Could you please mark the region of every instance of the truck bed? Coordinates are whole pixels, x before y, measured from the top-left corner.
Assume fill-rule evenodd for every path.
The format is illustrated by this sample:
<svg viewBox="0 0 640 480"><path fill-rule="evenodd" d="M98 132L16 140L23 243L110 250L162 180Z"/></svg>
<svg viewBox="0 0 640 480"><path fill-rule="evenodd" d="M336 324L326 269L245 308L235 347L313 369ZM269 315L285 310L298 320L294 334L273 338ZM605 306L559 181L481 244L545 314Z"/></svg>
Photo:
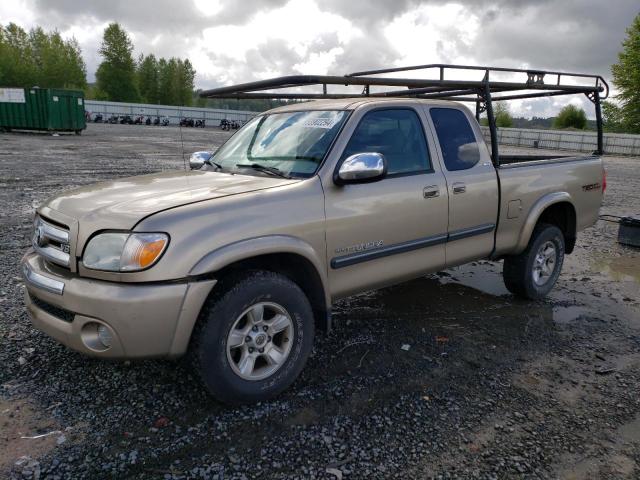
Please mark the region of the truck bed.
<svg viewBox="0 0 640 480"><path fill-rule="evenodd" d="M496 236L496 254L513 254L524 248L521 244L516 251L511 250L519 243L524 226L524 219L530 218L530 213L538 201L548 195L564 195L575 207L576 226L578 231L593 224L597 220L602 194L603 168L600 156L590 155L569 156L547 155L507 155L499 158L503 163L496 170L499 178L501 195L498 228Z"/></svg>

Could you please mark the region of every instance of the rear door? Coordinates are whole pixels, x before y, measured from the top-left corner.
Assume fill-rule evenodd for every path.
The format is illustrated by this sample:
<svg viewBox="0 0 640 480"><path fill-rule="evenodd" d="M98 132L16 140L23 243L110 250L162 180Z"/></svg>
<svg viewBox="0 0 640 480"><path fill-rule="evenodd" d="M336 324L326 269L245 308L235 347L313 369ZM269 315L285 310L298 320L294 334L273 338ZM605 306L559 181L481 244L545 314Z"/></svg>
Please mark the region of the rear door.
<svg viewBox="0 0 640 480"><path fill-rule="evenodd" d="M448 230L448 240L446 248L446 262L448 266L458 265L472 260L486 257L492 252L494 245L494 234L498 213L499 195L497 174L491 160L480 130L467 109L461 106L453 105L447 107L435 106L427 107L428 116L439 148L439 155L447 183L449 207Z"/></svg>
<svg viewBox="0 0 640 480"><path fill-rule="evenodd" d="M444 266L447 222L447 199L445 178L433 160L436 151L424 126L424 111L408 106L373 108L367 106L355 111L334 149L337 157L333 168L322 177L325 194L327 255L329 260L328 272L333 298L419 276L423 272L437 270ZM332 176L344 159L354 154L364 152L379 152L387 159L388 174L384 179L371 183L336 186Z"/></svg>

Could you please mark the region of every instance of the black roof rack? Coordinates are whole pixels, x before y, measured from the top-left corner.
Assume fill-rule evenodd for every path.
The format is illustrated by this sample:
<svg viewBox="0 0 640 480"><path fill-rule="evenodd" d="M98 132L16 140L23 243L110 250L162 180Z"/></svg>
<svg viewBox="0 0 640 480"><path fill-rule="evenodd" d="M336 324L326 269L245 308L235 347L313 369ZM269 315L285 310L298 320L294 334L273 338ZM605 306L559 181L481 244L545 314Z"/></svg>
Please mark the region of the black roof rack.
<svg viewBox="0 0 640 480"><path fill-rule="evenodd" d="M603 150L602 123L600 101L608 97L609 87L604 78L598 75L529 69L517 69L497 67L439 64L422 65L355 72L342 76L320 75L293 75L216 88L201 92L200 96L207 98L264 99L309 100L314 99L332 99L362 97L404 97L430 99L442 99L476 103L476 118L486 111L489 119L493 158L497 162L497 136L493 114L492 102L564 95L584 94L594 103L598 130L598 148L595 153L601 154ZM421 70L437 78L396 78L382 75ZM479 81L453 77L452 72L461 70L475 71L484 74ZM328 92L328 85L353 86L362 86L361 93ZM519 81L506 81L494 80L498 74L508 74L524 77ZM322 86L322 92L302 92L301 87Z"/></svg>

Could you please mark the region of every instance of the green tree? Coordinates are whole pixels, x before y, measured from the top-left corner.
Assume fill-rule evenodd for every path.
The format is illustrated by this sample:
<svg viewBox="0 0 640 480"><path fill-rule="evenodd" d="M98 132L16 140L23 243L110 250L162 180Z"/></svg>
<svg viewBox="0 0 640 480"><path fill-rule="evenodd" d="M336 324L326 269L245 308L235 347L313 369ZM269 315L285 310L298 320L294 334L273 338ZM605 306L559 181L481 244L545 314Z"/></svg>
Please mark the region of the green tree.
<svg viewBox="0 0 640 480"><path fill-rule="evenodd" d="M45 88L53 87L62 88L78 88L82 89L86 87L86 67L81 55L81 51L76 39L64 40L57 31L48 33L39 27L32 30L28 33L17 25L10 23L6 27L0 26L0 85L6 86L23 87L39 86Z"/></svg>
<svg viewBox="0 0 640 480"><path fill-rule="evenodd" d="M195 70L188 59L171 58L168 60L161 58L158 62L158 78L159 102L163 104L172 105L191 106L193 101L193 97Z"/></svg>
<svg viewBox="0 0 640 480"><path fill-rule="evenodd" d="M195 71L192 65L188 59L183 60L177 60L177 71L178 79L177 77L178 96L180 105L187 106L192 105L194 87Z"/></svg>
<svg viewBox="0 0 640 480"><path fill-rule="evenodd" d="M29 39L31 46L32 60L36 66L36 85L45 88L78 88L83 89L87 87L86 76L86 67L78 44L75 39L65 41L57 31L46 33L42 28L38 27L29 32Z"/></svg>
<svg viewBox="0 0 640 480"><path fill-rule="evenodd" d="M80 47L76 39L74 38L65 42L63 51L65 58L66 85L84 89L87 87L86 74L86 65L82 56Z"/></svg>
<svg viewBox="0 0 640 480"><path fill-rule="evenodd" d="M587 125L587 118L584 110L571 104L569 104L562 108L558 115L554 120L553 127L559 129L571 128L580 129L585 129Z"/></svg>
<svg viewBox="0 0 640 480"><path fill-rule="evenodd" d="M99 52L103 59L96 72L97 88L105 93L109 100L115 101L134 102L139 100L139 95L136 86L136 66L132 56L133 45L126 31L117 23L110 23L104 32L103 41Z"/></svg>
<svg viewBox="0 0 640 480"><path fill-rule="evenodd" d="M625 127L623 120L622 109L615 102L605 101L602 104L603 127L606 132L625 132Z"/></svg>
<svg viewBox="0 0 640 480"><path fill-rule="evenodd" d="M172 58L168 60L162 58L158 61L159 79L159 103L167 105L179 105L178 96L176 92L177 67L176 60Z"/></svg>
<svg viewBox="0 0 640 480"><path fill-rule="evenodd" d="M510 113L508 106L504 103L500 102L493 103L494 108L494 112L495 122L497 127L509 128L513 126L513 119Z"/></svg>
<svg viewBox="0 0 640 480"><path fill-rule="evenodd" d="M618 63L612 66L612 71L614 83L619 91L617 98L620 102L620 109L621 123L624 129L630 133L640 133L640 14L637 14L631 25L627 30L627 36L622 43L623 49L618 55Z"/></svg>
<svg viewBox="0 0 640 480"><path fill-rule="evenodd" d="M158 62L156 58L153 54L145 56L140 54L136 73L138 90L143 101L147 103L155 104L159 103L159 75Z"/></svg>
<svg viewBox="0 0 640 480"><path fill-rule="evenodd" d="M28 34L20 27L13 23L9 23L6 27L0 26L0 86L19 87L34 86L36 78L36 68L32 58L31 46Z"/></svg>

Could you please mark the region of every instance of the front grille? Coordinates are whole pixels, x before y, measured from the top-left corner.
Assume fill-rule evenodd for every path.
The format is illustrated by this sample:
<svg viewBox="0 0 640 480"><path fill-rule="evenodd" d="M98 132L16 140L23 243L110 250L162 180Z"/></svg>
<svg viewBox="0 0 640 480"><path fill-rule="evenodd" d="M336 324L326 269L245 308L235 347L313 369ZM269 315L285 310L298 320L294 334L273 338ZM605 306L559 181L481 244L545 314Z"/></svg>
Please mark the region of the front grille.
<svg viewBox="0 0 640 480"><path fill-rule="evenodd" d="M36 216L34 223L34 232L32 242L34 249L43 257L47 260L55 264L68 268L70 267L70 256L69 229L38 216Z"/></svg>
<svg viewBox="0 0 640 480"><path fill-rule="evenodd" d="M59 319L69 323L73 321L75 314L69 311L57 306L51 304L39 298L29 294L29 296L34 305L43 310L47 313Z"/></svg>

